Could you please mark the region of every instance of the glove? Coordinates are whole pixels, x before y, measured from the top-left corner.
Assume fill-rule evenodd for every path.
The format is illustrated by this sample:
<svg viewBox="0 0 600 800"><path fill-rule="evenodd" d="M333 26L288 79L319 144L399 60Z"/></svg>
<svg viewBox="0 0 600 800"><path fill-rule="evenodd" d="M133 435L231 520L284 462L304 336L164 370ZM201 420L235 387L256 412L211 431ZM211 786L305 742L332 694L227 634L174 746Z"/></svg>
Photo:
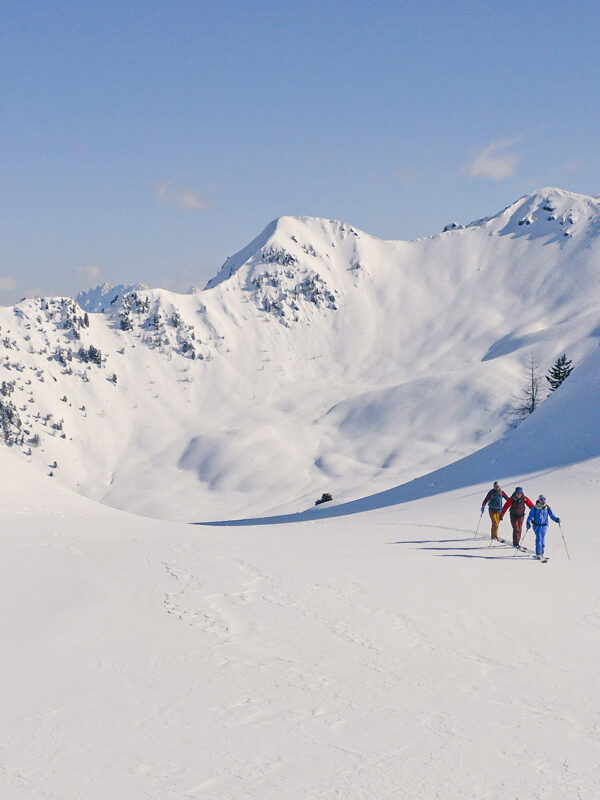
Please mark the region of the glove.
<svg viewBox="0 0 600 800"><path fill-rule="evenodd" d="M483 515L485 508L485 507L484 505L481 509L481 515Z"/></svg>
<svg viewBox="0 0 600 800"><path fill-rule="evenodd" d="M529 523L527 523L526 528L526 530L529 530L531 528L531 524Z"/></svg>
<svg viewBox="0 0 600 800"><path fill-rule="evenodd" d="M500 521L503 521L503 515L500 515Z"/></svg>
<svg viewBox="0 0 600 800"><path fill-rule="evenodd" d="M556 521L559 525L561 521L560 518L557 518Z"/></svg>

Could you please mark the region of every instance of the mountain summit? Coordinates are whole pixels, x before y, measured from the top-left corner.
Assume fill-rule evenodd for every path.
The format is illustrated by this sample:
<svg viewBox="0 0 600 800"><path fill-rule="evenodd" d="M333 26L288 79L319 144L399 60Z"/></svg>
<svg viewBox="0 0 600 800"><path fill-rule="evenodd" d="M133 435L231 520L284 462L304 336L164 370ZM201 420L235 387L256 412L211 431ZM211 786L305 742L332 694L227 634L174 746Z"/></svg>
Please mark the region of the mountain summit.
<svg viewBox="0 0 600 800"><path fill-rule="evenodd" d="M532 236L559 241L563 238L569 238L576 234L587 234L596 237L600 231L600 199L551 187L538 190L534 194L525 195L493 217L472 223L469 227L484 224L498 232Z"/></svg>

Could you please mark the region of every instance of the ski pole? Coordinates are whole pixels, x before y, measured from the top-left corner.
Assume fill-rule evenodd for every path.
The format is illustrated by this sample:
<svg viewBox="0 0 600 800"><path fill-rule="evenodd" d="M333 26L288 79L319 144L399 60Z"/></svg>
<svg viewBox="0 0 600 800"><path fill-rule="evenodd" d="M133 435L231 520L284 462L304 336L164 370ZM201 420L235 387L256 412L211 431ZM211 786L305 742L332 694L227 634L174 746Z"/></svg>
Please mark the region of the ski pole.
<svg viewBox="0 0 600 800"><path fill-rule="evenodd" d="M559 522L559 527L560 529L563 542L568 558L570 561L570 556L568 551L561 524Z"/></svg>
<svg viewBox="0 0 600 800"><path fill-rule="evenodd" d="M526 526L525 532L521 534L520 540L519 542L520 546L524 546L523 543L527 534L528 530L528 529Z"/></svg>
<svg viewBox="0 0 600 800"><path fill-rule="evenodd" d="M483 516L484 510L483 508L482 508L480 516L475 533L475 540L477 537L479 528L482 516Z"/></svg>

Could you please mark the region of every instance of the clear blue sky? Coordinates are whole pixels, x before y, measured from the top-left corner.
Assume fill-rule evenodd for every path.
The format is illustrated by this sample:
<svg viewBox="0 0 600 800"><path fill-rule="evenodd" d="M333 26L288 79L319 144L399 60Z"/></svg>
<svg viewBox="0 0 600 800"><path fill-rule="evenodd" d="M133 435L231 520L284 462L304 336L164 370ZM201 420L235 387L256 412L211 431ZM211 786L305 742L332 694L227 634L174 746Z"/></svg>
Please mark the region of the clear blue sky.
<svg viewBox="0 0 600 800"><path fill-rule="evenodd" d="M100 282L142 282L179 289L205 282L228 256L254 238L270 220L283 214L308 214L341 219L383 238L411 238L433 234L453 219L462 222L496 212L529 190L552 184L588 194L600 194L598 135L600 128L600 13L596 2L468 2L362 0L248 1L206 0L4 0L0 27L1 145L0 304L34 291L66 293Z"/></svg>

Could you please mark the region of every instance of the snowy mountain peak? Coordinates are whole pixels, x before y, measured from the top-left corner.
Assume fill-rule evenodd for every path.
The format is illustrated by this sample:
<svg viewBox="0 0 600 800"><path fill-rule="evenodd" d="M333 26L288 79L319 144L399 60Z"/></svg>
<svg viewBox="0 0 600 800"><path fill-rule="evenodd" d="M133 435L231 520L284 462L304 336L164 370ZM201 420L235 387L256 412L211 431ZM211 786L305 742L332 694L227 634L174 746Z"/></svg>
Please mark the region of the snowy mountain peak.
<svg viewBox="0 0 600 800"><path fill-rule="evenodd" d="M85 311L93 313L100 313L109 307L120 296L132 291L143 290L149 288L144 284L140 283L134 284L123 284L115 285L107 283L103 283L93 288L79 292L76 298L77 304Z"/></svg>
<svg viewBox="0 0 600 800"><path fill-rule="evenodd" d="M335 262L335 251L351 254L356 248L356 241L361 237L372 238L350 225L340 221L308 216L282 216L273 221L247 246L234 255L228 258L217 275L209 281L206 288L210 289L231 278L239 272L241 281L247 281L249 276L263 273L271 269L270 265L276 265L300 272L313 271L317 263L324 267Z"/></svg>
<svg viewBox="0 0 600 800"><path fill-rule="evenodd" d="M600 201L592 197L567 191L552 187L547 187L525 196L512 206L524 213L520 219L526 220L527 215L539 215L540 221L559 221L566 222L571 225L588 220L595 219L600 216Z"/></svg>
<svg viewBox="0 0 600 800"><path fill-rule="evenodd" d="M329 310L337 310L336 297L343 293L349 280L347 272L361 269L361 248L363 242L378 241L348 224L335 220L304 216L299 217L283 216L270 223L259 236L245 248L227 260L218 275L208 283L207 289L213 289L227 282L228 288L241 289L251 292L258 307L277 316L286 324L300 320L302 304Z"/></svg>
<svg viewBox="0 0 600 800"><path fill-rule="evenodd" d="M495 232L503 234L522 235L563 243L572 237L586 232L595 237L600 233L600 199L552 187L547 187L523 196L496 215L473 222L468 227L486 225Z"/></svg>

